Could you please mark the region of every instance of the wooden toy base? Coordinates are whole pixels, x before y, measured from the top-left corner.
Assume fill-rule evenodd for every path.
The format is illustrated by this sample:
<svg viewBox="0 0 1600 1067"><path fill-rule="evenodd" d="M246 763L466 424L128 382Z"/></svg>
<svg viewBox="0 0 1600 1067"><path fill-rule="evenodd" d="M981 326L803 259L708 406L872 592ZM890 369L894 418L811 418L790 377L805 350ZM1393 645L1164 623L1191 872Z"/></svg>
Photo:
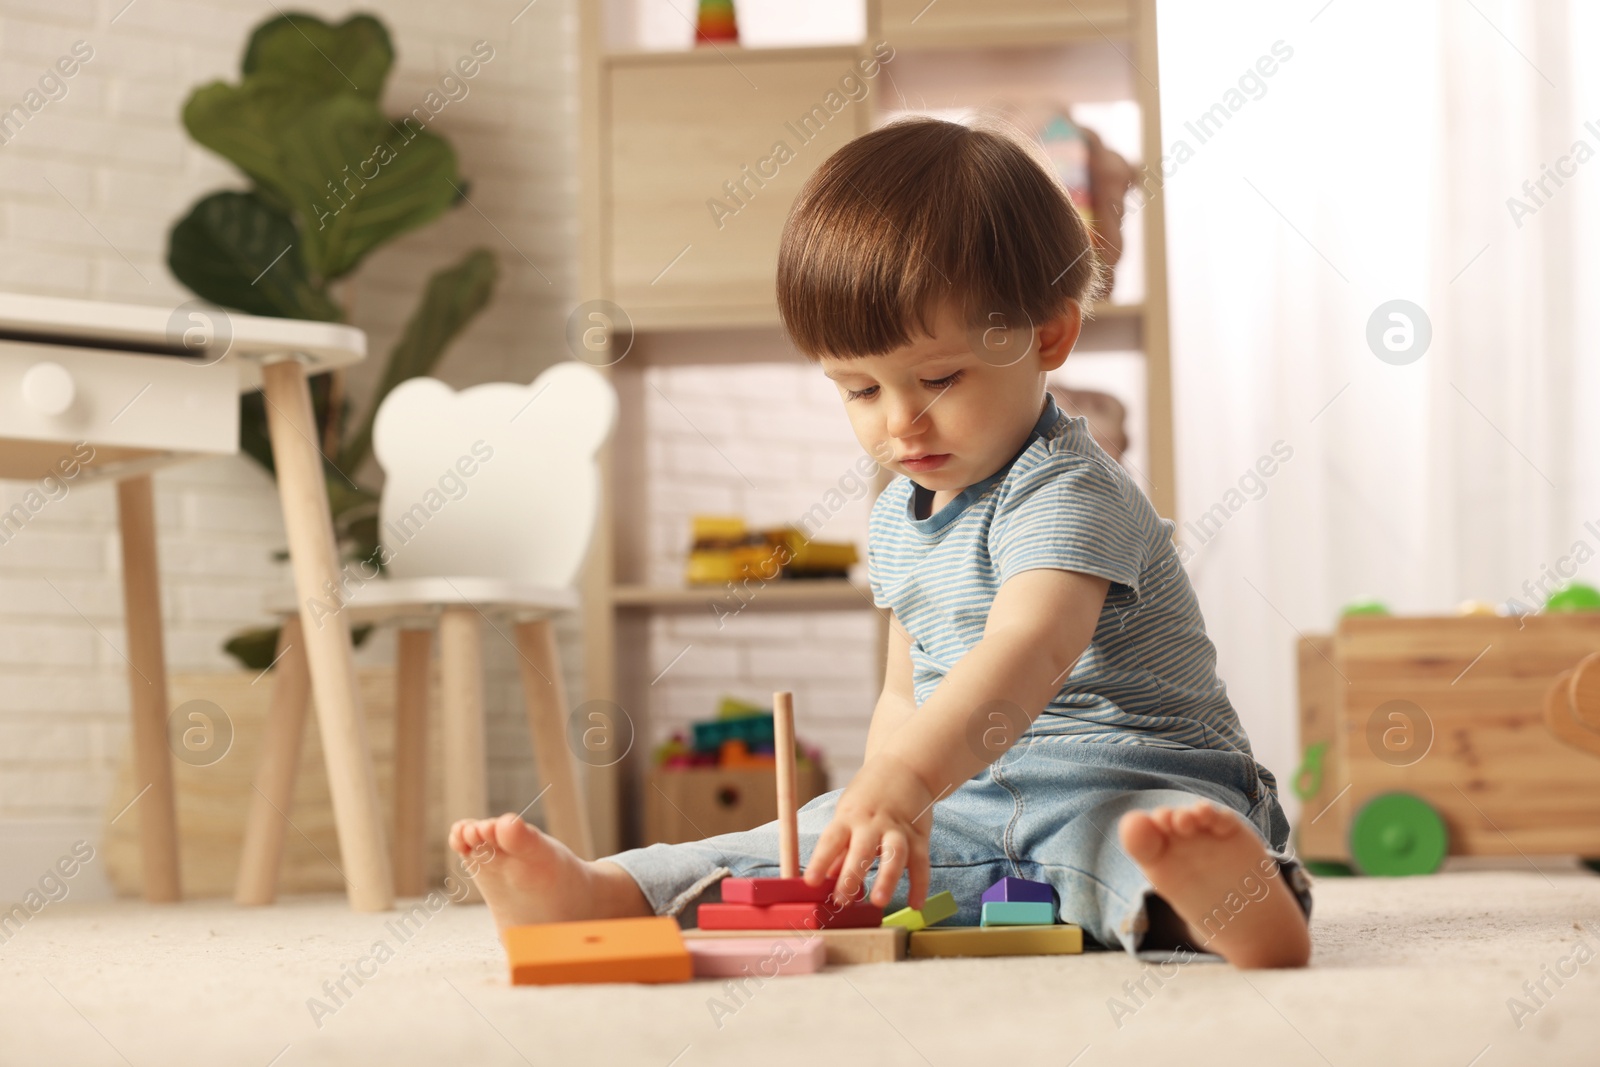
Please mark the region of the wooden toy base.
<svg viewBox="0 0 1600 1067"><path fill-rule="evenodd" d="M905 959L907 955L908 931L897 926L853 929L831 929L801 936L821 938L824 945L826 964L836 966L892 962ZM785 940L778 932L754 930L714 930L688 929L681 932L686 941L708 938L764 938L770 941Z"/></svg>
<svg viewBox="0 0 1600 1067"><path fill-rule="evenodd" d="M1083 935L1081 927L1074 924L1056 924L1051 926L963 927L928 929L909 936L908 955L912 958L1076 954L1083 952Z"/></svg>

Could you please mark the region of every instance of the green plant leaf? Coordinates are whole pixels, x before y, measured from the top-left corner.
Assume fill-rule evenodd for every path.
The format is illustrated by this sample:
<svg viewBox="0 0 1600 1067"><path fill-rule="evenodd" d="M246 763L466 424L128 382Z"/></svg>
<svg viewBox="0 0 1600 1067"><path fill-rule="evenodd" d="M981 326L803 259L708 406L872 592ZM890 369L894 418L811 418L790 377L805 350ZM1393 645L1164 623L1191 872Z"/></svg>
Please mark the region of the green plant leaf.
<svg viewBox="0 0 1600 1067"><path fill-rule="evenodd" d="M370 452L372 430L378 407L389 392L403 381L430 373L453 340L490 300L498 277L497 261L489 251L480 247L469 252L457 265L436 271L392 352L359 431L351 438L341 455L340 466L347 471L357 471Z"/></svg>
<svg viewBox="0 0 1600 1067"><path fill-rule="evenodd" d="M283 190L301 218L308 265L323 279L335 279L349 272L376 246L441 215L452 206L459 182L454 151L444 139L421 129L396 127L370 102L348 94L317 103L281 132Z"/></svg>
<svg viewBox="0 0 1600 1067"><path fill-rule="evenodd" d="M280 139L281 129L318 99L291 86L234 86L218 81L202 86L191 93L182 111L182 122L193 140L238 166L245 174L280 198L286 182L282 169Z"/></svg>
<svg viewBox="0 0 1600 1067"><path fill-rule="evenodd" d="M322 97L350 91L376 103L381 99L383 87L395 56L392 43L384 25L371 15L356 15L335 26L307 13L288 13L263 23L253 32L241 62L243 77L298 82Z"/></svg>
<svg viewBox="0 0 1600 1067"><path fill-rule="evenodd" d="M174 276L198 295L218 305L252 314L336 322L342 317L339 308L309 280L299 249L300 239L291 219L252 193L224 191L203 198L173 228L169 236L168 265Z"/></svg>

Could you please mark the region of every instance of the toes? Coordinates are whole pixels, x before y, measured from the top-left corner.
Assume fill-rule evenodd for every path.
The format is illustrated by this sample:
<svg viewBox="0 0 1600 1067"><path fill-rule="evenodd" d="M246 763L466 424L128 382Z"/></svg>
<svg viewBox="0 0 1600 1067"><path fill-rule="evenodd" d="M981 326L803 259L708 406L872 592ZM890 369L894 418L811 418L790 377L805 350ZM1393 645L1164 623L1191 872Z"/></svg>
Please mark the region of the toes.
<svg viewBox="0 0 1600 1067"><path fill-rule="evenodd" d="M448 845L450 849L464 856L470 852L470 848L463 839L463 832L468 822L467 820L458 820L452 825L448 835Z"/></svg>
<svg viewBox="0 0 1600 1067"><path fill-rule="evenodd" d="M1180 808L1172 814L1171 823L1173 831L1177 836L1186 837L1192 837L1198 828L1197 813L1194 807Z"/></svg>
<svg viewBox="0 0 1600 1067"><path fill-rule="evenodd" d="M1233 812L1208 803L1208 819L1206 828L1214 837L1221 838L1231 837L1239 831L1242 825L1242 818Z"/></svg>
<svg viewBox="0 0 1600 1067"><path fill-rule="evenodd" d="M1148 814L1157 827L1165 834L1170 834L1173 830L1172 821L1173 811L1170 807L1162 806L1151 810Z"/></svg>
<svg viewBox="0 0 1600 1067"><path fill-rule="evenodd" d="M1166 849L1168 841L1167 832L1160 826L1155 812L1131 811L1121 818L1118 828L1123 847L1132 859L1141 864L1149 864L1159 859Z"/></svg>
<svg viewBox="0 0 1600 1067"><path fill-rule="evenodd" d="M490 842L508 854L524 853L537 845L539 835L537 830L524 821L515 813L505 813L491 823L493 837Z"/></svg>

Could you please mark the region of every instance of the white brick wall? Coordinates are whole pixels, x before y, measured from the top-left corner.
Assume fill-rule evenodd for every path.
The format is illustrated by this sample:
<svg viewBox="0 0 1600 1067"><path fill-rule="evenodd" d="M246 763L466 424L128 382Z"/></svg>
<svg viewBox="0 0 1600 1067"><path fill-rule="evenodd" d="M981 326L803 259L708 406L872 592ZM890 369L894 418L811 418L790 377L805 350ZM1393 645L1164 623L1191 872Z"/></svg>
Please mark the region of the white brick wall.
<svg viewBox="0 0 1600 1067"><path fill-rule="evenodd" d="M646 371L648 557L640 575L651 584L681 584L693 513L740 514L755 527L795 522L847 477L860 477L855 465L864 456L851 431L835 387L811 365L761 364L746 366L679 367ZM775 689L794 690L799 739L822 748L835 786L843 785L858 768L876 692L876 616L865 600L858 610L815 612L762 611L758 585L747 607L721 622L711 609L657 615L651 626L650 677L661 675L650 688L651 744L713 713L723 694L767 705ZM863 559L854 576L863 582L870 479L859 479L867 492L846 504L813 534L821 540L855 542ZM728 599L723 610L737 607L738 600Z"/></svg>
<svg viewBox="0 0 1600 1067"><path fill-rule="evenodd" d="M0 11L0 110L16 102L79 39L95 50L60 98L44 105L0 151L0 289L173 306L190 297L164 267L167 230L200 195L245 183L231 166L190 141L177 116L191 89L216 78L234 81L248 32L277 9L270 2L212 0L8 0ZM564 318L575 288L575 9L573 0L546 0L518 14L516 5L395 0L363 6L312 0L294 5L338 22L353 10L376 9L391 31L398 55L384 104L391 113L408 109L479 39L496 49L463 100L452 102L432 125L453 142L479 212L465 206L371 257L348 291L355 324L365 329L375 358L349 375L353 396L365 399L428 274L478 244L498 256L502 276L495 301L450 352L439 375L458 387L491 380L530 380L540 367L563 356ZM26 823L97 828L127 732L127 693L114 491L105 485L83 487L47 507L13 542L0 546L0 831ZM268 621L258 608L266 591L288 583L286 567L270 559L285 540L272 481L250 460L237 456L174 467L155 478L169 666L174 671L232 668L220 645L231 632ZM535 793L513 652L489 634L492 786L495 805L521 807ZM562 626L569 685L581 694L576 627ZM392 663L392 637L383 636L357 653L361 663ZM0 482L0 507L9 506L26 486Z"/></svg>

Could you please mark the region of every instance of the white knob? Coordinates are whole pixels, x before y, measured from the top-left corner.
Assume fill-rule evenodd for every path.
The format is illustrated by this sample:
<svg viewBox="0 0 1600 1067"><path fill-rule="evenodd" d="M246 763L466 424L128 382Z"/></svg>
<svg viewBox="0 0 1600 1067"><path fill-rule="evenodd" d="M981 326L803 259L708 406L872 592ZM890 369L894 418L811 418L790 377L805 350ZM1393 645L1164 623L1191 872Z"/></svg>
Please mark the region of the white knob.
<svg viewBox="0 0 1600 1067"><path fill-rule="evenodd" d="M75 395L75 385L71 374L66 368L55 362L45 361L36 364L24 373L21 383L21 391L24 402L33 409L41 413L53 416L62 414L72 405Z"/></svg>

